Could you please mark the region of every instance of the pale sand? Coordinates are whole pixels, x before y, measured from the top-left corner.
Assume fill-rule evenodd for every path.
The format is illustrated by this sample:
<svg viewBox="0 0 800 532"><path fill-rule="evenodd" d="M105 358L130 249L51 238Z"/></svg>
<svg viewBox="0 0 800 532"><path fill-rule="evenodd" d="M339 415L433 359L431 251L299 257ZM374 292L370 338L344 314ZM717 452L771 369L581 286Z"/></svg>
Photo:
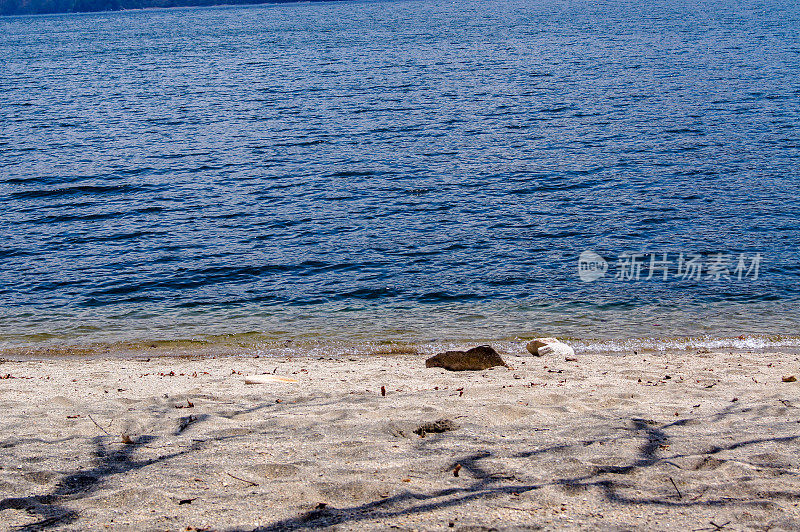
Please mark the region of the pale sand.
<svg viewBox="0 0 800 532"><path fill-rule="evenodd" d="M459 373L424 368L424 355L332 358L225 357L212 359L90 360L76 358L0 363L0 391L0 529L105 530L239 530L292 528L463 530L577 529L730 530L800 530L800 382L783 383L781 376L800 373L796 354L671 353L664 355L577 355L578 361L503 355L513 368ZM420 424L441 418L453 419L461 428L421 438L411 431ZM244 375L274 372L299 382L246 385Z"/></svg>

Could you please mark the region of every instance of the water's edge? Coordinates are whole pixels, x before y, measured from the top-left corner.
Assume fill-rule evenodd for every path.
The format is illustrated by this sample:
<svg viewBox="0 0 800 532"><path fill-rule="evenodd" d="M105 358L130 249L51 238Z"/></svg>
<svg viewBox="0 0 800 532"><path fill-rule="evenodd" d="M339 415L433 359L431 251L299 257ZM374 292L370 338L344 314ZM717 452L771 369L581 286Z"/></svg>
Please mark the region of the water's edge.
<svg viewBox="0 0 800 532"><path fill-rule="evenodd" d="M16 359L53 359L66 357L97 358L143 358L175 357L206 358L224 356L282 357L303 356L333 357L342 356L384 356L429 355L448 350L461 350L478 345L490 345L503 355L528 356L525 346L534 337L496 338L469 338L415 342L376 339L368 341L329 339L293 339L279 340L262 334L248 333L244 334L189 338L106 342L42 342L0 347L0 357ZM563 337L559 338L572 346L578 355L659 354L676 351L705 353L713 351L770 353L775 352L800 353L800 336L776 335L742 335L735 337L658 337L614 339L579 338Z"/></svg>

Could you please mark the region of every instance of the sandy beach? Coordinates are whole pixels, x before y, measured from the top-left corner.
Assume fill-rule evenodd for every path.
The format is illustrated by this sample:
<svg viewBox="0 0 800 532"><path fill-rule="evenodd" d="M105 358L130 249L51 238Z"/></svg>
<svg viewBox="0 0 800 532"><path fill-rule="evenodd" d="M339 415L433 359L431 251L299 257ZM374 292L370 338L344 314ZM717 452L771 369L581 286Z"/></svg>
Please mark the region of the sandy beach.
<svg viewBox="0 0 800 532"><path fill-rule="evenodd" d="M268 530L301 529L485 530L588 529L623 530L800 530L800 382L783 382L783 377L800 374L798 355L783 353L674 352L665 354L577 355L576 359L524 357L517 352L500 352L511 367L461 373L425 367L425 355L174 358L5 360L0 365L0 530ZM297 381L245 384L246 376L269 374ZM414 431L424 424L444 419L445 433Z"/></svg>

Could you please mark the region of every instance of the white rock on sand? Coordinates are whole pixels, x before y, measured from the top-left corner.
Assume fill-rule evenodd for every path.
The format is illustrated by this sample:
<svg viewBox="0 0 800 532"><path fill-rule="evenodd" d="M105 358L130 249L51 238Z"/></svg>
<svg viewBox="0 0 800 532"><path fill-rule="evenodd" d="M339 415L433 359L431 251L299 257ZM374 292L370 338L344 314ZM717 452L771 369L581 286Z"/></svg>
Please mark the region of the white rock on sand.
<svg viewBox="0 0 800 532"><path fill-rule="evenodd" d="M555 338L537 338L527 344L526 348L533 356L556 356L573 357L575 354L573 348Z"/></svg>

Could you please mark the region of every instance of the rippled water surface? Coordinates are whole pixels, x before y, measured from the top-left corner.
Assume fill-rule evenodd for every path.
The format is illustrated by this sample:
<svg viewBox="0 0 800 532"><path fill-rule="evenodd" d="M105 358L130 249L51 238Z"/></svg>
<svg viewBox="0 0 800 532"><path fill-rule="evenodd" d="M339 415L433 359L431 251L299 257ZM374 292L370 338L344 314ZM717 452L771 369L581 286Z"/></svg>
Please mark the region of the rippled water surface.
<svg viewBox="0 0 800 532"><path fill-rule="evenodd" d="M542 334L601 340L703 337L795 345L800 332L800 186L800 9L795 2L594 2L423 0L395 2L344 2L0 18L0 345L214 337L250 333L266 341L304 339L412 341L523 338ZM588 283L578 277L578 255L592 249L608 261L607 275ZM698 254L705 270L691 280L678 273L679 255ZM625 278L624 253L643 253L641 277ZM648 280L649 261L666 253L671 264ZM711 261L723 255L727 277L714 278ZM760 271L735 271L740 256L751 266L758 253Z"/></svg>

